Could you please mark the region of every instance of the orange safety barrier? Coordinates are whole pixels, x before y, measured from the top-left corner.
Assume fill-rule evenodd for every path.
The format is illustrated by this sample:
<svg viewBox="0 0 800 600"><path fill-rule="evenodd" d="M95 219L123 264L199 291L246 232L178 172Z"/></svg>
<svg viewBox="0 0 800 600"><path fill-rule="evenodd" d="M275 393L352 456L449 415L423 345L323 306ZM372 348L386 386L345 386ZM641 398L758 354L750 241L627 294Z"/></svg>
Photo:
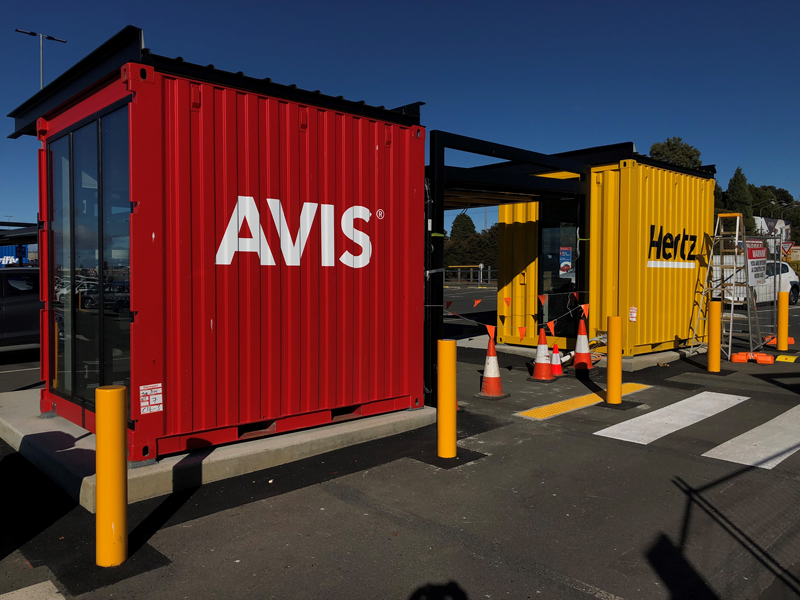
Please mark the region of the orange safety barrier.
<svg viewBox="0 0 800 600"><path fill-rule="evenodd" d="M775 357L764 353L739 352L732 355L731 358L731 362L738 363L746 363L754 360L757 364L773 365L775 361Z"/></svg>

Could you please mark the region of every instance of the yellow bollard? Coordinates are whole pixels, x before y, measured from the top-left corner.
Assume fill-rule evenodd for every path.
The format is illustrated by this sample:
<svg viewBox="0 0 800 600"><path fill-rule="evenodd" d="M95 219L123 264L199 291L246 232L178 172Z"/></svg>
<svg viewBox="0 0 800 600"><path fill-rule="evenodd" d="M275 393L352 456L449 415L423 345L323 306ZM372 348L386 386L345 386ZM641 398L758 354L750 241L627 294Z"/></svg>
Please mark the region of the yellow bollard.
<svg viewBox="0 0 800 600"><path fill-rule="evenodd" d="M789 292L778 292L778 299L777 332L777 351L787 351L788 349L789 302Z"/></svg>
<svg viewBox="0 0 800 600"><path fill-rule="evenodd" d="M607 381L606 400L607 404L621 404L622 372L622 319L618 316L609 316L607 327Z"/></svg>
<svg viewBox="0 0 800 600"><path fill-rule="evenodd" d="M456 390L456 340L438 340L438 391L437 414L438 444L438 457L443 458L455 458L457 453L456 444L456 415L457 411Z"/></svg>
<svg viewBox="0 0 800 600"><path fill-rule="evenodd" d="M722 303L719 301L709 301L709 307L708 328L707 333L708 337L707 356L707 372L720 373L721 349L721 325Z"/></svg>
<svg viewBox="0 0 800 600"><path fill-rule="evenodd" d="M122 564L127 558L128 551L127 512L127 407L125 386L106 386L96 389L95 398L96 428L96 565L103 567L110 567Z"/></svg>

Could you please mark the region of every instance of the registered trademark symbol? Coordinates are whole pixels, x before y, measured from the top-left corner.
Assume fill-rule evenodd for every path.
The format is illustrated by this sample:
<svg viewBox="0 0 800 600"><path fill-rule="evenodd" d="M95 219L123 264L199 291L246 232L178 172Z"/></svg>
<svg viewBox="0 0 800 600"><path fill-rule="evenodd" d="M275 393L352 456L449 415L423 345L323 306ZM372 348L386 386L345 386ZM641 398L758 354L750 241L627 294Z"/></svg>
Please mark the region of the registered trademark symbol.
<svg viewBox="0 0 800 600"><path fill-rule="evenodd" d="M383 209L378 209L376 213L377 218L381 220L385 217L385 213L384 213Z"/></svg>

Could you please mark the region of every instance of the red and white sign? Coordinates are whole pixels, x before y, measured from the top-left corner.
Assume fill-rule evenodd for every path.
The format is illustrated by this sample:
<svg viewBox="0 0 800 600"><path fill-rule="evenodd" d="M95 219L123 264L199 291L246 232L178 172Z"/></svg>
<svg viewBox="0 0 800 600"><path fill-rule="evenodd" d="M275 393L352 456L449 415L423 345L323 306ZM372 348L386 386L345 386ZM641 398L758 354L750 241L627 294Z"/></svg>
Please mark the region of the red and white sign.
<svg viewBox="0 0 800 600"><path fill-rule="evenodd" d="M793 241L782 241L781 246L783 254L788 255L790 254L795 244Z"/></svg>
<svg viewBox="0 0 800 600"><path fill-rule="evenodd" d="M765 283L766 279L767 248L763 247L751 248L748 243L747 253L748 255L748 280L750 286L759 285Z"/></svg>

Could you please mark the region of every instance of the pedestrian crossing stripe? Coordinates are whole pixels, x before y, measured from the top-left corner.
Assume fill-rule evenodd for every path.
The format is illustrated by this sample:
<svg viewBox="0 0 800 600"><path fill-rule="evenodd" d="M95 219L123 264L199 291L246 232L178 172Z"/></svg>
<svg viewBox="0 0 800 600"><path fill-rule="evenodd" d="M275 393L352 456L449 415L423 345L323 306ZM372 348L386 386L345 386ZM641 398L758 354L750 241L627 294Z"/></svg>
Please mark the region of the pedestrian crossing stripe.
<svg viewBox="0 0 800 600"><path fill-rule="evenodd" d="M594 435L645 445L720 413L749 399L748 397L710 392L704 392L665 407L598 431ZM717 446L701 456L770 470L800 450L800 406L795 406L767 422Z"/></svg>
<svg viewBox="0 0 800 600"><path fill-rule="evenodd" d="M595 435L617 439L645 445L679 430L708 418L748 399L748 397L712 392L704 392L665 407L609 427L594 433Z"/></svg>
<svg viewBox="0 0 800 600"><path fill-rule="evenodd" d="M591 393L566 400L537 407L518 413L517 416L538 420L544 420L562 414L597 404L604 401L602 397L596 393ZM643 384L631 383L626 383L622 385L622 395L625 395L651 387Z"/></svg>
<svg viewBox="0 0 800 600"><path fill-rule="evenodd" d="M707 452L703 456L766 469L771 469L800 449L800 406L796 406L771 420L734 438Z"/></svg>

